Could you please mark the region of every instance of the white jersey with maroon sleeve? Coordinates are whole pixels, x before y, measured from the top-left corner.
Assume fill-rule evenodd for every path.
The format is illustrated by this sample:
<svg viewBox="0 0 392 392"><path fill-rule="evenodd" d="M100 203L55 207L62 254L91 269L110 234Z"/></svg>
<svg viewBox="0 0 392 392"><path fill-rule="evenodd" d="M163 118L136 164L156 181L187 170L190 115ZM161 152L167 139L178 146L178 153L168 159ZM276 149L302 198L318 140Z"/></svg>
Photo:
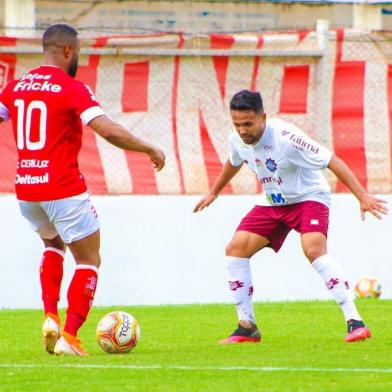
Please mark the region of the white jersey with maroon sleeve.
<svg viewBox="0 0 392 392"><path fill-rule="evenodd" d="M279 119L267 119L265 130L260 140L254 145L248 145L243 142L235 130L230 136L230 161L234 166L238 166L245 162L258 177L266 194L266 201L259 204L263 205L281 205L297 203L304 201L317 201L329 206L330 202L330 188L320 169L326 168L331 160L332 154L329 150L307 136L303 131L291 124Z"/></svg>
<svg viewBox="0 0 392 392"><path fill-rule="evenodd" d="M18 152L18 159L15 186L17 199L28 201L41 201L62 199L80 194L86 191L85 181L79 170L78 163L78 156L82 141L82 123L87 124L93 119L105 113L97 102L90 88L66 74L62 69L56 67L44 65L30 71L20 79L9 83L0 96L0 117L6 120L11 119Z"/></svg>

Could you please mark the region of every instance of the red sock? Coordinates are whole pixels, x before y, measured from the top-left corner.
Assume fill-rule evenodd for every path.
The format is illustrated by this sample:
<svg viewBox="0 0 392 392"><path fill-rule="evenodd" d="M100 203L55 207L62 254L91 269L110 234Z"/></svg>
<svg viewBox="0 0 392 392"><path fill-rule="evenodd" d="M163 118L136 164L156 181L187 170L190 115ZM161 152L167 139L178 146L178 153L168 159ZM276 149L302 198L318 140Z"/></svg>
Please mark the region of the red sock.
<svg viewBox="0 0 392 392"><path fill-rule="evenodd" d="M40 267L40 277L42 292L42 297L45 314L51 313L58 316L58 303L60 295L60 290L63 274L63 268L64 252L55 248L47 247L43 254Z"/></svg>
<svg viewBox="0 0 392 392"><path fill-rule="evenodd" d="M86 319L92 304L96 288L98 275L97 274L98 270L96 267L89 265L83 265L79 264L76 268L74 275L69 287L68 294L68 308L64 331L74 336L77 336L77 332L81 326L82 326Z"/></svg>

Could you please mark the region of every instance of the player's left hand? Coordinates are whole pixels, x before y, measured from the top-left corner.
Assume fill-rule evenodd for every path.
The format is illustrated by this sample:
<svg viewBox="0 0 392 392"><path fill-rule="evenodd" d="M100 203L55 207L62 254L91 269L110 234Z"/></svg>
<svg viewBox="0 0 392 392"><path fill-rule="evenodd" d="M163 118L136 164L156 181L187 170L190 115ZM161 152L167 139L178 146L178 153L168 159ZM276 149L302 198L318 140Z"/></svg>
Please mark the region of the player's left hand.
<svg viewBox="0 0 392 392"><path fill-rule="evenodd" d="M387 204L387 201L375 197L369 194L365 194L365 196L360 199L360 205L361 217L363 221L365 218L365 212L369 212L374 216L379 219L382 219L382 215L386 215L389 211L385 204Z"/></svg>

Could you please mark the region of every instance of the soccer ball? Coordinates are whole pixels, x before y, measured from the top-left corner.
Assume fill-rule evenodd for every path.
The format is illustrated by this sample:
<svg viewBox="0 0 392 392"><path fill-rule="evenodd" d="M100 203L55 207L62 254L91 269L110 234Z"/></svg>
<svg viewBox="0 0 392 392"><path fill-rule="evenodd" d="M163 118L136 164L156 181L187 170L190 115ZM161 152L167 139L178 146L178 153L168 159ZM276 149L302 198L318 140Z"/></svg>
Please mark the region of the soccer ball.
<svg viewBox="0 0 392 392"><path fill-rule="evenodd" d="M99 322L96 330L97 340L99 345L105 352L113 354L120 353L128 353L136 346L140 338L140 328L136 319L131 315L122 311L115 311L105 315Z"/></svg>
<svg viewBox="0 0 392 392"><path fill-rule="evenodd" d="M355 286L354 290L356 298L379 298L381 294L382 290L380 282L375 278L369 277L364 277L359 280Z"/></svg>

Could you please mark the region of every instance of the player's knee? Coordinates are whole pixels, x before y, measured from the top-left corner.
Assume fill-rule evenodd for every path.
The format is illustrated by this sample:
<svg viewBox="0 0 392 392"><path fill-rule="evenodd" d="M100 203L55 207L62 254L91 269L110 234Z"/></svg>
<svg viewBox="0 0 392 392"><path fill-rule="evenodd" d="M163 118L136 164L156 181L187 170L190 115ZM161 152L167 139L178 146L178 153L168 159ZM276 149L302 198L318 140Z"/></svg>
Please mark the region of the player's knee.
<svg viewBox="0 0 392 392"><path fill-rule="evenodd" d="M317 245L311 245L304 248L304 253L307 258L310 262L312 262L326 253L326 251L324 247L321 247Z"/></svg>
<svg viewBox="0 0 392 392"><path fill-rule="evenodd" d="M235 242L232 241L228 243L225 249L225 255L228 256L239 256L237 255L238 249L238 247Z"/></svg>
<svg viewBox="0 0 392 392"><path fill-rule="evenodd" d="M231 241L226 247L225 252L226 256L237 257L243 258L244 257L249 257L247 253L250 253L247 251L248 247L246 242L244 243L237 241Z"/></svg>
<svg viewBox="0 0 392 392"><path fill-rule="evenodd" d="M58 249L64 251L65 251L66 247L63 241L59 235L58 235L51 239L43 238L42 239L43 243L44 242L45 247L49 247Z"/></svg>

